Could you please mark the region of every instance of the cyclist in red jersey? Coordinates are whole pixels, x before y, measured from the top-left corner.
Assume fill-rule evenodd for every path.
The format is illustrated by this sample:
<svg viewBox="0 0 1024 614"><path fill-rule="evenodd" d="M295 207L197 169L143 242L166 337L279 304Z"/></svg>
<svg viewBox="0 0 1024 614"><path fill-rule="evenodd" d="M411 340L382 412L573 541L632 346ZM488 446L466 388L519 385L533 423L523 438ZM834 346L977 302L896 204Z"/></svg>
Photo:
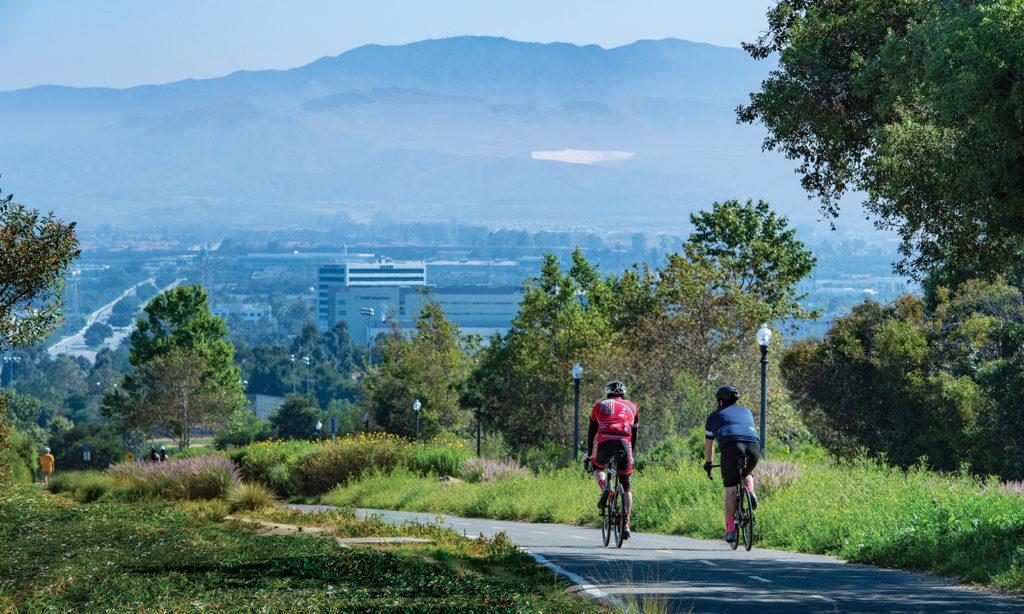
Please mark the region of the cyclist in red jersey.
<svg viewBox="0 0 1024 614"><path fill-rule="evenodd" d="M618 451L625 451L625 460L620 460L616 468L624 490L623 507L626 517L624 540L630 537L629 525L632 499L630 484L630 477L633 467L633 454L636 443L638 419L638 410L634 403L625 399L626 387L622 382L612 381L605 386L606 399L596 404L591 412L588 436L588 445L589 455L584 457L584 462L590 461L594 467L593 475L602 491L598 503L599 509L604 509L609 491L604 470L614 453Z"/></svg>

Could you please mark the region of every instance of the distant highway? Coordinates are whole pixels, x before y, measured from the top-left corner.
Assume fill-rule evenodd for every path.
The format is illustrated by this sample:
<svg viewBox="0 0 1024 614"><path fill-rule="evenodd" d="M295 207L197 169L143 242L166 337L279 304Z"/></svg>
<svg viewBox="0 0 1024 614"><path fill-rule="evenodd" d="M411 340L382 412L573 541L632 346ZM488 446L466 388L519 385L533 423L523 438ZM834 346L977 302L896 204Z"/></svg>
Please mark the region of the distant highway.
<svg viewBox="0 0 1024 614"><path fill-rule="evenodd" d="M52 357L62 354L84 357L91 362L95 362L96 351L90 349L85 345L84 336L87 329L96 322L106 322L114 306L118 301L132 293L139 287L148 283L155 283L155 278L148 278L127 289L119 296L90 314L85 325L77 333L58 342L48 348L48 353ZM108 339L108 345L115 350L134 329L134 321L130 326L115 328L113 336ZM161 290L163 292L184 282L185 278L179 278Z"/></svg>

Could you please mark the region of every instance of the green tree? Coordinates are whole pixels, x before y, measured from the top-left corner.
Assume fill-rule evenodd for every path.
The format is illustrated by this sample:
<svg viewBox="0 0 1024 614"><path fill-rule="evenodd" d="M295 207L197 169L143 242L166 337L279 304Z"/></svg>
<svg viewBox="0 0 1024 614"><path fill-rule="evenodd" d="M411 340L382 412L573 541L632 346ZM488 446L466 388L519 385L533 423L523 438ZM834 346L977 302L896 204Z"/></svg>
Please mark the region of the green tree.
<svg viewBox="0 0 1024 614"><path fill-rule="evenodd" d="M421 400L420 437L430 437L458 430L468 425L470 415L461 406L463 388L473 366L479 342L476 338L463 336L458 327L447 319L440 304L432 299L428 294L417 318L415 331L410 339L404 338L399 332L381 339L382 361L367 377L365 385L367 403L376 423L389 432L412 436L415 429L415 415L412 410L413 400Z"/></svg>
<svg viewBox="0 0 1024 614"><path fill-rule="evenodd" d="M78 242L73 223L68 224L57 218L51 212L44 216L37 211L13 202L13 194L0 199L0 278L0 351L30 345L56 328L60 323L66 272L71 263L79 256Z"/></svg>
<svg viewBox="0 0 1024 614"><path fill-rule="evenodd" d="M837 217L841 196L855 189L866 193L865 207L876 216L879 226L898 229L902 238L900 271L924 274L937 263L950 263L963 270L977 263L986 274L1004 271L1018 262L1024 243L1024 219L1016 213L1024 208L1024 99L1019 78L1024 68L1020 31L1024 30L1024 0L973 2L898 0L781 0L768 12L768 28L756 43L744 46L756 58L779 57L779 66L752 96L750 104L737 110L741 121L763 123L770 132L763 145L800 161L803 187L822 201L825 215Z"/></svg>
<svg viewBox="0 0 1024 614"><path fill-rule="evenodd" d="M885 454L890 461L906 466L923 457L935 469L954 470L969 462L975 472L999 474L1008 479L1021 479L1024 448L1016 434L1024 414L1018 391L1024 380L1024 300L1020 290L1002 282L967 281L956 295L939 288L934 311L929 312L921 298L908 296L884 306L870 301L855 308L849 316L835 320L822 342L803 341L783 351L782 374L810 429L828 449L839 455L853 455L860 449Z"/></svg>
<svg viewBox="0 0 1024 614"><path fill-rule="evenodd" d="M788 228L788 219L775 213L765 201L758 201L756 205L749 199L744 205L735 199L721 203L715 202L711 211L702 211L690 216L694 229L688 240L693 258L710 260L720 268L734 272L736 287L739 292L758 297L770 307L769 320L792 318L815 318L821 313L808 311L798 304L807 294L797 295L797 283L810 276L817 260L795 236L795 230Z"/></svg>
<svg viewBox="0 0 1024 614"><path fill-rule="evenodd" d="M171 289L153 298L137 321L129 357L134 371L124 377L119 392L105 394L102 410L105 416L119 420L126 426L143 429L158 429L175 439L183 449L189 447L192 428L201 425L212 426L222 422L245 405L238 369L232 365L234 348L226 338L228 332L223 320L210 314L205 291L198 285L186 285Z"/></svg>
<svg viewBox="0 0 1024 614"><path fill-rule="evenodd" d="M92 347L97 347L113 334L113 330L108 324L101 322L95 322L84 332L84 340L87 346Z"/></svg>
<svg viewBox="0 0 1024 614"><path fill-rule="evenodd" d="M323 414L317 404L316 398L311 395L289 394L285 396L285 402L269 416L269 422L277 437L288 439L313 439L316 435L315 425L318 421L322 422Z"/></svg>
<svg viewBox="0 0 1024 614"><path fill-rule="evenodd" d="M526 281L517 316L508 335L501 339L493 339L482 355L481 369L474 375L472 398L483 405L485 419L503 432L512 445L519 447L551 442L567 447L573 445L573 387L570 372L576 361L585 366L581 400L581 432L585 434L586 405L612 376L630 383L629 378L622 372L621 352L611 352L618 302L613 292L614 280L601 276L596 266L588 262L580 249L575 249L568 270L563 270L554 254L545 254L539 276Z"/></svg>
<svg viewBox="0 0 1024 614"><path fill-rule="evenodd" d="M0 297L0 351L30 345L58 327L60 323L66 272L71 263L79 256L78 241L74 229L75 223L65 223L51 212L43 216L38 211L13 202L13 194L4 198L0 195ZM7 422L5 398L0 394L0 483L7 481L11 472L9 462L11 429ZM0 378L4 366L0 362Z"/></svg>

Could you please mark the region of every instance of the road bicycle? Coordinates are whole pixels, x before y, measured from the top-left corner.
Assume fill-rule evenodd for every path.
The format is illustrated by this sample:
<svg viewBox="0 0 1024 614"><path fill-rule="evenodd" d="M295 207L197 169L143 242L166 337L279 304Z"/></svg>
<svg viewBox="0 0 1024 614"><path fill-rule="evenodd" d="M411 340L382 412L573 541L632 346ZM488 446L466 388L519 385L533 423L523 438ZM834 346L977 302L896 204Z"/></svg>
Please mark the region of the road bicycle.
<svg viewBox="0 0 1024 614"><path fill-rule="evenodd" d="M739 538L743 541L745 550L750 551L753 543L753 533L756 522L751 494L745 486L742 477L736 488L736 502L735 525L738 536L736 540L728 542L734 551L738 546ZM736 458L740 476L745 475L748 461L748 456L744 454ZM720 468L721 464L711 465L711 468ZM707 473L709 479L712 479L710 468Z"/></svg>
<svg viewBox="0 0 1024 614"><path fill-rule="evenodd" d="M619 461L625 457L625 452L617 450L611 457L605 469L608 474L606 493L606 506L601 510L602 524L602 539L605 546L609 545L612 535L614 535L616 547L621 548L623 543L627 520L624 504L625 491L620 482L617 467Z"/></svg>

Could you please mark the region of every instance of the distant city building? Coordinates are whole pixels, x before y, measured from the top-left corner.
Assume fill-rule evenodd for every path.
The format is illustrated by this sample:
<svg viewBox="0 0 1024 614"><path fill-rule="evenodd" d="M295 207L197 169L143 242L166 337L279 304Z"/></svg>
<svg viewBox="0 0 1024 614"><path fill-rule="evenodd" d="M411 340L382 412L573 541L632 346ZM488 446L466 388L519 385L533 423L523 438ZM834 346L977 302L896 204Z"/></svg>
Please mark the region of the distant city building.
<svg viewBox="0 0 1024 614"><path fill-rule="evenodd" d="M416 318L426 299L423 292L428 290L433 299L441 304L448 319L459 327L464 334L478 334L486 338L496 333L506 334L517 311L522 295L519 287L491 287L483 285L460 285L430 286L427 279L428 262L381 262L372 263L322 264L318 270L317 325L320 330L328 330L340 321L347 321L352 341L364 344L396 324L409 333L413 330Z"/></svg>
<svg viewBox="0 0 1024 614"><path fill-rule="evenodd" d="M214 304L210 309L212 315L227 319L231 315L239 315L243 321L258 322L263 320L270 315L270 307L260 307L248 304L225 303L227 304Z"/></svg>

